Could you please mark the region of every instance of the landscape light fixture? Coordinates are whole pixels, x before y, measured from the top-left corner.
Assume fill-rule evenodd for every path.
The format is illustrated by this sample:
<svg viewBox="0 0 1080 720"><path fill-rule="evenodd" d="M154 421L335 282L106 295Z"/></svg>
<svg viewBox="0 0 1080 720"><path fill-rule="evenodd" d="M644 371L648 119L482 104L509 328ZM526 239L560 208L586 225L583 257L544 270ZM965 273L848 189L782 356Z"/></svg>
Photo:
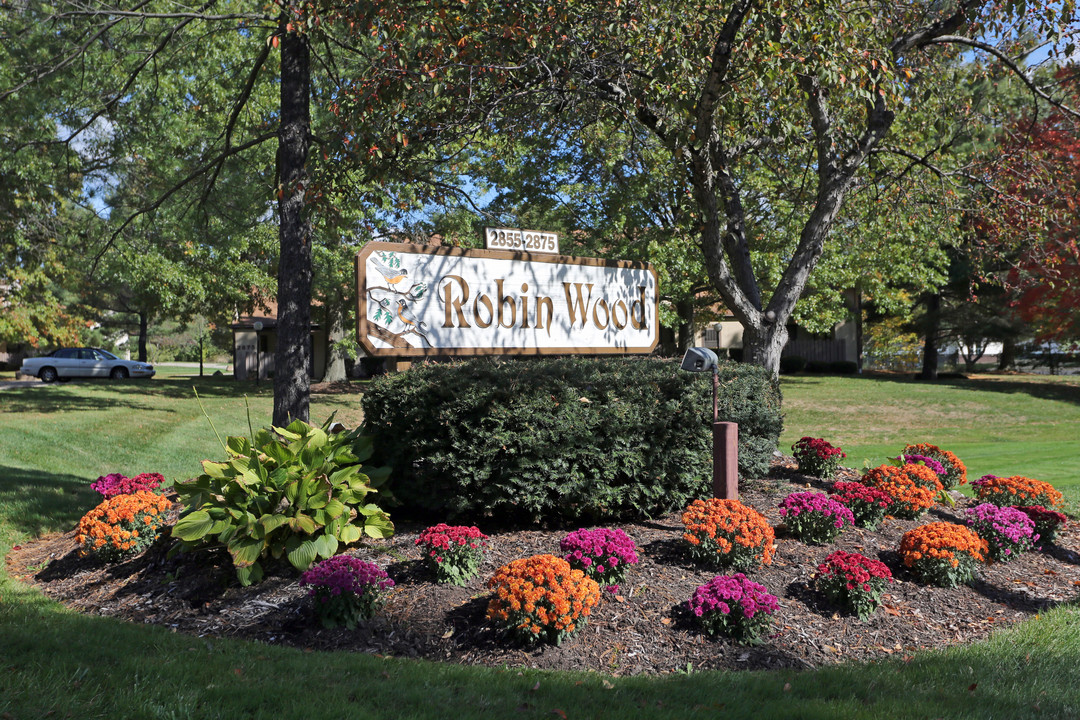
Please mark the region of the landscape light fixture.
<svg viewBox="0 0 1080 720"><path fill-rule="evenodd" d="M690 372L713 372L713 493L716 498L725 499L738 499L738 460L737 456L738 434L737 422L720 422L718 415L719 362L716 353L706 347L692 347L687 350L680 366L682 370Z"/></svg>

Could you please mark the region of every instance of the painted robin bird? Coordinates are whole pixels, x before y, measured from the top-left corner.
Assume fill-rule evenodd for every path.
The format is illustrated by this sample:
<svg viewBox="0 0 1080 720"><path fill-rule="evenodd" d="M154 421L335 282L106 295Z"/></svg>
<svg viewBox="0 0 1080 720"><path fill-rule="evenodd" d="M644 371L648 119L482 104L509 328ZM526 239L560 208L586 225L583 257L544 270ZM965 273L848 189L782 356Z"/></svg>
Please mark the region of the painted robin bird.
<svg viewBox="0 0 1080 720"><path fill-rule="evenodd" d="M407 303L403 300L399 300L397 308L397 316L404 324L412 329L421 330L425 323L417 318L409 308Z"/></svg>
<svg viewBox="0 0 1080 720"><path fill-rule="evenodd" d="M389 284L394 285L398 283L408 275L407 269L402 268L400 269L392 268L376 256L372 258L373 263L378 271L386 280Z"/></svg>

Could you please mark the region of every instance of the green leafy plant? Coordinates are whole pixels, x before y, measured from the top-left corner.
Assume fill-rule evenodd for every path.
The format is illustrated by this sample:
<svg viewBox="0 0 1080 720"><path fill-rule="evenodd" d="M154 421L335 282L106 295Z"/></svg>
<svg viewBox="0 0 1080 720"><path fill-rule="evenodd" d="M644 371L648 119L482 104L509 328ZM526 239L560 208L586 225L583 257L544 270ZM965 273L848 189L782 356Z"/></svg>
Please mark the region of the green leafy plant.
<svg viewBox="0 0 1080 720"><path fill-rule="evenodd" d="M204 473L191 480L174 484L185 510L171 532L185 550L217 542L229 551L241 583L247 585L264 577L263 558L285 559L300 571L307 570L317 558L331 558L341 546L357 542L364 536L379 538L390 536L394 530L387 513L366 498L389 477L390 468L368 468L361 464L373 454L373 440L357 431L329 433L329 420L320 428L297 420L285 428L264 429L254 433L254 442L245 437L229 437L225 445L229 459L223 462L203 461Z"/></svg>
<svg viewBox="0 0 1080 720"><path fill-rule="evenodd" d="M484 359L413 366L409 372L375 378L362 398L367 431L376 438L377 458L395 464L392 492L402 503L447 518L496 516L528 522L540 519L605 523L620 518L656 517L680 508L707 492L712 460L712 378L679 371L677 363L656 359L530 358L526 360ZM765 476L783 426L778 382L759 367L724 362L720 369L720 416L739 424L739 472L745 478Z"/></svg>

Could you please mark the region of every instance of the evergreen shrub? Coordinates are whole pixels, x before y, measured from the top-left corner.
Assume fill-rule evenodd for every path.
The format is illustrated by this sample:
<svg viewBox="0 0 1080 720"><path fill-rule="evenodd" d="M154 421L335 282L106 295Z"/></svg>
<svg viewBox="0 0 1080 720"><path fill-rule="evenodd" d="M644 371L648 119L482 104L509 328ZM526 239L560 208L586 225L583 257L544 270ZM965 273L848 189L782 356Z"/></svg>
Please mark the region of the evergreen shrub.
<svg viewBox="0 0 1080 720"><path fill-rule="evenodd" d="M567 521L654 517L686 506L692 498L710 494L712 470L712 377L680 371L677 362L652 358L557 358L489 359L420 364L403 373L375 378L363 398L366 432L372 435L379 460L395 467L391 491L406 506L448 518L496 515L502 519ZM739 474L753 478L765 475L782 427L779 386L762 367L723 362L720 369L720 419L739 423Z"/></svg>

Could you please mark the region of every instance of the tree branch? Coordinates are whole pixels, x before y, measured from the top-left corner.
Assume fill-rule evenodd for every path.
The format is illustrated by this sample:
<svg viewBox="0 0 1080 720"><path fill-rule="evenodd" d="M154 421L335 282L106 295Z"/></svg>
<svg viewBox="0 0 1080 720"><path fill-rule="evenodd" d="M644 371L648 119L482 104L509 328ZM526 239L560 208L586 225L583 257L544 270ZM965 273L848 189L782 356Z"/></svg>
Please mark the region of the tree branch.
<svg viewBox="0 0 1080 720"><path fill-rule="evenodd" d="M112 233L103 247L95 254L90 272L95 270L98 263L119 236L134 220L159 208L170 197L224 160L227 156L239 154L266 141L277 137L277 130L261 135L246 143L234 147L230 150L224 151L190 173L184 178L170 188L149 205L135 211L125 219L123 223Z"/></svg>
<svg viewBox="0 0 1080 720"><path fill-rule="evenodd" d="M255 60L251 70L229 116L223 133L224 141L224 150L204 190L200 203L205 203L220 174L222 168L232 146L232 135L241 112L250 97L256 83L258 75L270 53L271 48L270 44L266 42Z"/></svg>
<svg viewBox="0 0 1080 720"><path fill-rule="evenodd" d="M1054 107L1076 119L1080 119L1080 112L1055 99L1042 90L1013 60L1000 50L986 43L961 36L945 35L928 40L923 44L961 44L981 50L995 57L1026 84L1033 95L1049 103Z"/></svg>
<svg viewBox="0 0 1080 720"><path fill-rule="evenodd" d="M0 93L0 102L22 89L38 82L51 75L61 71L83 55L87 49L96 41L103 36L116 25L122 21L118 18L102 27L71 53L57 63L10 89ZM143 0L137 7L142 7L148 4L151 0ZM58 18L55 15L45 21L45 23Z"/></svg>

